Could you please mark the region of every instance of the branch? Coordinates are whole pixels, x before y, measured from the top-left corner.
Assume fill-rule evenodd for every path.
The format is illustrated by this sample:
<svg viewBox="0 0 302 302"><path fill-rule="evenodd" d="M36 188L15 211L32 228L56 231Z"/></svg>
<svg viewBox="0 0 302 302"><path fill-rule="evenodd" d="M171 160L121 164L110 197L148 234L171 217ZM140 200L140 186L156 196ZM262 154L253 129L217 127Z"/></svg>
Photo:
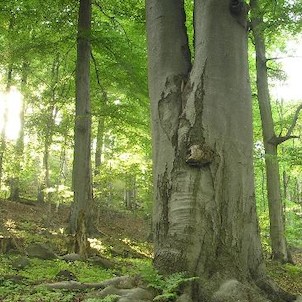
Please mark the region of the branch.
<svg viewBox="0 0 302 302"><path fill-rule="evenodd" d="M277 60L281 60L289 58L302 58L302 56L286 56L284 57L277 57L267 58L266 61Z"/></svg>
<svg viewBox="0 0 302 302"><path fill-rule="evenodd" d="M290 139L299 138L301 137L299 136L295 136L291 135L296 125L299 115L299 114L302 109L302 104L300 104L297 108L295 113L291 124L285 136L275 136L271 138L268 142L271 144L276 145L278 145Z"/></svg>
<svg viewBox="0 0 302 302"><path fill-rule="evenodd" d="M286 137L290 136L292 133L294 129L294 128L296 125L299 115L300 112L302 108L302 104L300 104L297 108L293 118L292 123L290 127L287 132Z"/></svg>
<svg viewBox="0 0 302 302"><path fill-rule="evenodd" d="M94 3L100 10L103 14L105 16L114 23L118 24L121 28L124 33L129 46L130 46L131 49L131 42L124 27L123 26L114 16L111 16L104 12L103 8L102 7L99 3Z"/></svg>
<svg viewBox="0 0 302 302"><path fill-rule="evenodd" d="M91 283L83 283L75 281L66 281L51 283L42 284L38 285L38 287L42 285L44 287L49 290L63 289L70 290L77 290L98 289L103 289L109 286L118 286L121 284L126 284L130 287L134 287L139 281L139 277L121 276L122 277L117 277L99 282Z"/></svg>
<svg viewBox="0 0 302 302"><path fill-rule="evenodd" d="M267 142L273 145L278 145L290 139L299 138L301 137L299 136L275 136L273 137Z"/></svg>
<svg viewBox="0 0 302 302"><path fill-rule="evenodd" d="M63 282L49 283L43 284L43 288L44 287L49 290L63 289L71 291L79 290L96 289L103 289L104 287L103 283L82 283L75 281L61 281Z"/></svg>
<svg viewBox="0 0 302 302"><path fill-rule="evenodd" d="M99 71L97 67L97 63L92 51L90 53L92 60L94 64L95 71L98 85L99 85L102 90L103 91L104 91L104 87L102 85L100 80Z"/></svg>
<svg viewBox="0 0 302 302"><path fill-rule="evenodd" d="M101 83L98 67L97 69L97 63L92 51L90 53L92 60L94 64L96 74L97 82L99 86L101 89L104 100L105 105L107 101L107 94L104 87Z"/></svg>
<svg viewBox="0 0 302 302"><path fill-rule="evenodd" d="M277 69L270 67L267 66L267 70L270 70L277 73L283 72L283 70L281 69Z"/></svg>

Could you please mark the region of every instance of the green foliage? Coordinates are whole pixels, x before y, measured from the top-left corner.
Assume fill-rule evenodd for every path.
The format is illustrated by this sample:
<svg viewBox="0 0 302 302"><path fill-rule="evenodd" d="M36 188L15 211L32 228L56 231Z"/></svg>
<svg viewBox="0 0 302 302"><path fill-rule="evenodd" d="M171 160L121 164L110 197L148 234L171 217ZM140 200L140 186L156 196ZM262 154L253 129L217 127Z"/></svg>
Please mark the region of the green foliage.
<svg viewBox="0 0 302 302"><path fill-rule="evenodd" d="M161 275L152 265L151 261L135 260L133 269L132 274L137 274L142 277L142 278L148 285L150 287L157 290L160 294L155 297L153 301L169 301L173 301L181 291L182 286L187 283L192 282L199 279L198 277L188 277L185 272L176 273L166 276Z"/></svg>
<svg viewBox="0 0 302 302"><path fill-rule="evenodd" d="M286 203L286 210L285 214L286 220L286 236L288 241L291 246L300 247L302 247L302 240L301 236L302 232L302 218L301 220L302 212L302 205L292 201L287 200Z"/></svg>
<svg viewBox="0 0 302 302"><path fill-rule="evenodd" d="M112 272L103 269L97 266L90 265L89 263L77 261L70 263L66 262L62 260L49 260L31 259L31 266L20 272L20 275L25 277L32 281L37 280L50 280L54 278L59 271L64 270L68 270L73 272L81 282L94 282L111 278L113 274Z"/></svg>
<svg viewBox="0 0 302 302"><path fill-rule="evenodd" d="M0 279L0 292L1 302L21 302L19 301L30 302L73 302L75 294L70 292L62 291L50 291L42 287L37 287L29 286L25 284L17 284L10 281L4 281Z"/></svg>
<svg viewBox="0 0 302 302"><path fill-rule="evenodd" d="M198 277L189 277L184 273L174 273L174 274L164 277L160 275L154 280L149 283L149 286L157 289L161 291L161 294L155 297L153 301L162 301L163 298L165 298L165 301L174 301L174 300L180 292L181 291L181 287L185 284L193 281L198 280Z"/></svg>

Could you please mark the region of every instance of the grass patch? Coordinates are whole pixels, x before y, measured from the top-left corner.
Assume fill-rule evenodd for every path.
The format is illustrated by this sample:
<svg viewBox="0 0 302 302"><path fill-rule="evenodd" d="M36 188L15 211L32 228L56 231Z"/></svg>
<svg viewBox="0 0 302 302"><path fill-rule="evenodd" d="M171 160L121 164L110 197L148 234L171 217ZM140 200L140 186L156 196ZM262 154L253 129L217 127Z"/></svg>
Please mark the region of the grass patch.
<svg viewBox="0 0 302 302"><path fill-rule="evenodd" d="M72 272L80 282L99 282L114 277L115 275L113 271L104 269L102 267L88 263L79 261L69 263L62 260L50 260L30 259L30 263L24 270L14 270L11 265L16 258L16 256L6 256L2 255L0 258L0 302L67 302L76 301L77 296L81 295L81 293L68 292L63 290L51 291L47 290L41 286L35 286L38 284L45 282L55 282L55 278L57 273L62 270L67 270ZM12 282L10 276L17 277L24 277L20 281Z"/></svg>

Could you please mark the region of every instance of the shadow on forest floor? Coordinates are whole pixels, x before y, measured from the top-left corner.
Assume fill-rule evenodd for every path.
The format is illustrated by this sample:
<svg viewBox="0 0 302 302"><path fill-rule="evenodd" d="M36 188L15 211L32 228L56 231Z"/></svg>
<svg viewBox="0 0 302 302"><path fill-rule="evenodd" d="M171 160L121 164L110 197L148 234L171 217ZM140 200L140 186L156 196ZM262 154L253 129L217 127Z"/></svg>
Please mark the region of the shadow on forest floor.
<svg viewBox="0 0 302 302"><path fill-rule="evenodd" d="M104 257L115 264L106 266L103 262L85 261L64 261L60 256L68 253L70 240L64 231L67 226L69 211L67 206L60 206L58 210L54 205L36 203L31 201L15 202L0 200L0 302L23 301L31 302L42 301L83 301L82 293L50 292L40 289L34 292L32 286L40 283L57 281L61 272L70 272L71 277L81 282L99 282L106 279L125 274L147 273L151 272L152 245L147 241L149 233L149 221L136 214L105 208L100 208L98 213L99 221L97 227L100 233L98 237L90 239L93 255ZM302 250L296 249L293 255L296 265L283 265L267 260L268 273L283 289L294 294L302 294ZM24 266L18 267L17 263L23 259L20 255L25 256L26 246L35 243L44 244L58 256L55 260L44 260L32 258L24 262Z"/></svg>

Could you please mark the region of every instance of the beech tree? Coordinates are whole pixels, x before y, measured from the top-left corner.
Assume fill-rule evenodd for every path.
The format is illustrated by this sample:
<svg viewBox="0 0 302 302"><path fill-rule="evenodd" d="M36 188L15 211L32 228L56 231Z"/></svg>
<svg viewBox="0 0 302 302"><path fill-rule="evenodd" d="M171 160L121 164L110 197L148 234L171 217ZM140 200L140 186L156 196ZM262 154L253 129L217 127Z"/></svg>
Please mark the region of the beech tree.
<svg viewBox="0 0 302 302"><path fill-rule="evenodd" d="M70 229L71 233L76 233L75 247L75 251L85 256L86 252L86 246L87 241L85 237L89 231L92 222L91 219L92 196L91 167L91 128L90 87L89 81L90 67L90 42L91 20L91 0L80 0L78 27L76 81L76 103L74 157L73 172L73 180L74 202L72 208L70 219Z"/></svg>
<svg viewBox="0 0 302 302"><path fill-rule="evenodd" d="M252 109L247 57L247 29L246 20L247 8L243 1L217 0L194 0L194 62L191 58L187 30L185 26L185 14L183 0L146 0L149 70L149 92L151 101L155 200L155 206L153 219L155 242L154 265L163 273L186 271L190 274L199 277L198 286L186 290L184 301L291 301L292 297L282 296L265 276L255 205L253 162ZM252 285L256 285L270 295L266 298Z"/></svg>
<svg viewBox="0 0 302 302"><path fill-rule="evenodd" d="M285 235L284 217L279 166L278 159L278 146L287 140L298 137L291 135L297 122L299 113L302 108L302 105L299 105L294 116L291 124L285 136L275 134L274 123L270 101L270 95L268 79L268 71L267 64L268 60L266 52L266 43L264 33L265 25L263 19L263 12L261 12L259 4L257 0L251 0L252 22L252 29L256 54L257 88L257 94L262 126L263 140L265 152L265 161L268 203L270 220L270 236L272 252L272 258L281 262L293 262L290 252L287 246Z"/></svg>

